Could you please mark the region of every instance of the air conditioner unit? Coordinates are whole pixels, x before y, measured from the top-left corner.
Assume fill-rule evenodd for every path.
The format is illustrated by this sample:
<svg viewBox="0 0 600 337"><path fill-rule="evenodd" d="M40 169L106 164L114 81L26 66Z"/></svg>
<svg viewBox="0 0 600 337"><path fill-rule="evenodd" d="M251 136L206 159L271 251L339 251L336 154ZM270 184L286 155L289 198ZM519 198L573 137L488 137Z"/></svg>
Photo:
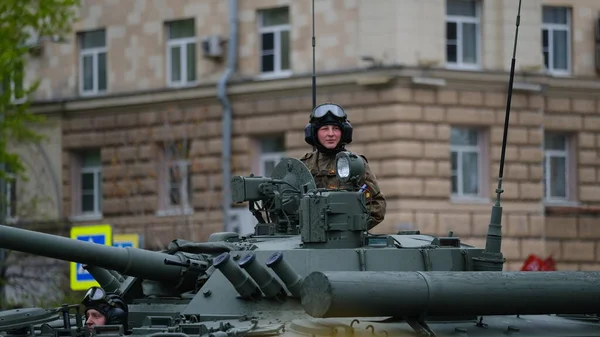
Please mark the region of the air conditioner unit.
<svg viewBox="0 0 600 337"><path fill-rule="evenodd" d="M45 41L42 39L36 34L31 34L33 35L29 36L25 42L25 46L27 49L30 55L35 57L39 57L43 54Z"/></svg>
<svg viewBox="0 0 600 337"><path fill-rule="evenodd" d="M203 55L206 57L217 58L223 56L222 39L217 35L212 35L202 39L202 45Z"/></svg>
<svg viewBox="0 0 600 337"><path fill-rule="evenodd" d="M31 56L36 57L40 57L43 55L45 47L43 41L40 41L40 42L33 44L29 45L28 51Z"/></svg>

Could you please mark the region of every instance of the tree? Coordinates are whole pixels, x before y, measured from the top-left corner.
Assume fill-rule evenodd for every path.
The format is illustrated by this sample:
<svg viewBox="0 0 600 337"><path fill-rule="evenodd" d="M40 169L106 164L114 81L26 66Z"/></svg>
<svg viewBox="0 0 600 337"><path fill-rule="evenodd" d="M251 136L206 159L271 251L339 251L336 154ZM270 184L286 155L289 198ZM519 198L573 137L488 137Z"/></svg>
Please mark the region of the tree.
<svg viewBox="0 0 600 337"><path fill-rule="evenodd" d="M0 223L5 223L4 219L6 196L4 189L4 183L6 179L14 179L18 176L26 179L24 165L16 153L11 152L9 144L25 142L39 142L42 138L31 126L44 121L43 117L30 112L30 97L35 91L40 83L37 79L29 84L24 81L29 52L38 52L44 43L60 41L63 36L71 31L72 23L76 16L79 0L1 0L0 6L0 62ZM7 269L5 261L5 252L0 248L0 304L3 297L3 286ZM6 175L6 168L10 168L12 175Z"/></svg>
<svg viewBox="0 0 600 337"><path fill-rule="evenodd" d="M24 80L25 71L29 52L34 51L46 42L59 41L61 37L70 32L72 23L75 17L79 0L1 0L0 5L0 68L0 162L12 168L15 173L22 173L24 168L17 155L9 151L7 147L9 141L38 141L42 138L31 127L32 123L42 122L43 118L30 112L30 103L29 96L37 89L38 81L27 85ZM0 174L4 179L5 169L1 169Z"/></svg>

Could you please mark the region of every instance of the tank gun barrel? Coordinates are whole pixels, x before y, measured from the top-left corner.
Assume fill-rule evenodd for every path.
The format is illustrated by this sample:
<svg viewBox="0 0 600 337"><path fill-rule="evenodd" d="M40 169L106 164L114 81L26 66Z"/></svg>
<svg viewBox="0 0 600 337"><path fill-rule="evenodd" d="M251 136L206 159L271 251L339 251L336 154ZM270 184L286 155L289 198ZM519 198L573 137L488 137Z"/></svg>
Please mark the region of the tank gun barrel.
<svg viewBox="0 0 600 337"><path fill-rule="evenodd" d="M404 317L471 315L554 314L596 314L599 310L598 299L600 295L600 272L313 272L305 278L302 289L301 302L305 311L313 317L380 317L385 316Z"/></svg>
<svg viewBox="0 0 600 337"><path fill-rule="evenodd" d="M129 247L121 248L85 242L59 236L22 229L0 225L0 248L8 249L57 259L95 266L110 270L115 270L122 274L162 282L176 281L181 279L183 266L165 264L163 260L168 259L175 262L186 263L178 256Z"/></svg>

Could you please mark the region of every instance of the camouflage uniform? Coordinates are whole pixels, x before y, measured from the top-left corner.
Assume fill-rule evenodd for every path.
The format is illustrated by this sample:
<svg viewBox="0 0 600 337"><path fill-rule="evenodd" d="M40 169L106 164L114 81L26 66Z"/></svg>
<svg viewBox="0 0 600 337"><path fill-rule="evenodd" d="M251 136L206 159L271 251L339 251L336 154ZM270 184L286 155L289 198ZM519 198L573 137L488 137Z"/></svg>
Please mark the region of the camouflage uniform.
<svg viewBox="0 0 600 337"><path fill-rule="evenodd" d="M314 178L318 188L339 188L339 183L335 171L335 155L330 155L321 153L316 150L303 155L300 159L307 167ZM365 179L368 187L365 193L368 208L370 209L370 217L368 229L373 228L383 220L386 212L386 200L378 185L375 174L371 170L364 156L362 156L365 160ZM361 180L360 184L361 186L366 182Z"/></svg>

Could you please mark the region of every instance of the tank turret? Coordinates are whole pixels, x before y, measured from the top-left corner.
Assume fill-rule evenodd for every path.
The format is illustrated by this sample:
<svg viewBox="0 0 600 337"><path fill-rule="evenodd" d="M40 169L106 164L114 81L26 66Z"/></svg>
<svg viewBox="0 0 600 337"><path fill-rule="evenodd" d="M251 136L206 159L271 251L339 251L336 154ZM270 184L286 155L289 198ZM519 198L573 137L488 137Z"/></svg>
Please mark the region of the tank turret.
<svg viewBox="0 0 600 337"><path fill-rule="evenodd" d="M337 176L344 183L346 188L334 190L324 189L317 189L313 178L303 163L294 158L283 158L275 168L271 178L238 176L232 178L232 194L234 203L248 201L250 210L256 215L256 202L260 201L263 206L262 211L267 214L267 221L261 216L257 216L258 222L254 234L301 235L302 247L320 249L347 248L357 248L363 246L368 226L368 209L366 199L357 183L351 183L346 180L347 176ZM364 162L361 156L345 151L337 154L337 164L343 166L344 175L360 177L364 176Z"/></svg>

